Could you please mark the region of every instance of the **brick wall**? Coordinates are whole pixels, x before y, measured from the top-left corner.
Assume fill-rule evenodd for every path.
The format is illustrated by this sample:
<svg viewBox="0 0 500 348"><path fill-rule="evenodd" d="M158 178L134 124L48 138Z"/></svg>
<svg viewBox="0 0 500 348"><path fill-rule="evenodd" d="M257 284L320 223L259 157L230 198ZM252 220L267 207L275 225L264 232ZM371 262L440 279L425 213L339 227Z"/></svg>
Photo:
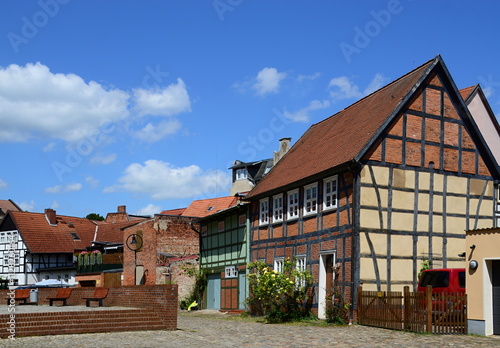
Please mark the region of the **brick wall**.
<svg viewBox="0 0 500 348"><path fill-rule="evenodd" d="M199 255L199 235L192 229L190 224L196 218L179 216L159 215L155 215L154 218L125 229L124 235L126 239L130 234L137 234L142 235L143 244L141 249L136 253L125 246L123 258L123 285L133 285L135 278L134 270L136 265L143 266L144 270L143 279L146 285L163 284L169 281L176 283L179 287L179 299L183 299L191 290L194 280L183 272L181 267L183 263L199 265L197 259L178 260L170 264L171 276L166 276L166 266L169 264L168 257L159 262L159 253L177 256L178 259L188 255ZM139 274L138 281L142 278Z"/></svg>
<svg viewBox="0 0 500 348"><path fill-rule="evenodd" d="M101 332L145 329L154 329L177 330L178 290L177 285L156 285L154 286L134 286L110 287L108 295L103 301L103 307L130 307L142 310L135 312L131 311L124 314L116 310L69 312L15 314L16 328L18 335L32 335L57 333L68 333ZM91 297L95 288L74 288L70 297L67 301L67 306L85 305L85 297ZM59 325L64 322L64 318L73 320L80 324L74 328L69 326L64 330L55 329L43 323L59 320ZM49 303L48 298L55 296L57 289L46 289L40 288L38 292L38 302L40 305ZM0 337L7 337L6 333L8 326L9 314L0 316ZM142 326L125 318L135 318L136 322L139 315L146 324ZM0 290L0 297L4 302L10 290ZM97 326L91 322L97 318L104 321Z"/></svg>

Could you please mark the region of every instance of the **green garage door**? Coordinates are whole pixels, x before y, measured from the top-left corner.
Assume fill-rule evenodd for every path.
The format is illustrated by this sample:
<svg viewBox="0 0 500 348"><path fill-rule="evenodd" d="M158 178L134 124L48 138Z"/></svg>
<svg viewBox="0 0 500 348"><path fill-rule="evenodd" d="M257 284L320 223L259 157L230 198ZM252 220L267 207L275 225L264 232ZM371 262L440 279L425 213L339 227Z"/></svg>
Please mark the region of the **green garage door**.
<svg viewBox="0 0 500 348"><path fill-rule="evenodd" d="M213 274L207 276L207 294L206 298L207 304L207 309L220 309L221 287L221 281L220 274Z"/></svg>

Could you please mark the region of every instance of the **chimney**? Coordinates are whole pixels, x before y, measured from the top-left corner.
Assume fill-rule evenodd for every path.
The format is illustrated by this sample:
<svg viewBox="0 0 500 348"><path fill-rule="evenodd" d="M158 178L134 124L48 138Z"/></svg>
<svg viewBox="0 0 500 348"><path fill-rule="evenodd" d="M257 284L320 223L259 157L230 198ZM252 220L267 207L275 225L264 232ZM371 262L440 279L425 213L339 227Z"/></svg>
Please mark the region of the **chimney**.
<svg viewBox="0 0 500 348"><path fill-rule="evenodd" d="M56 225L57 223L56 215L56 211L52 209L48 208L46 209L45 210L45 215L48 222L52 225Z"/></svg>
<svg viewBox="0 0 500 348"><path fill-rule="evenodd" d="M118 206L118 213L126 213L126 205L120 205L122 206Z"/></svg>
<svg viewBox="0 0 500 348"><path fill-rule="evenodd" d="M283 138L279 140L280 142L280 146L279 151L275 151L274 154L274 161L273 165L277 165L275 164L287 153L290 148L290 144L291 138L287 137L288 138Z"/></svg>

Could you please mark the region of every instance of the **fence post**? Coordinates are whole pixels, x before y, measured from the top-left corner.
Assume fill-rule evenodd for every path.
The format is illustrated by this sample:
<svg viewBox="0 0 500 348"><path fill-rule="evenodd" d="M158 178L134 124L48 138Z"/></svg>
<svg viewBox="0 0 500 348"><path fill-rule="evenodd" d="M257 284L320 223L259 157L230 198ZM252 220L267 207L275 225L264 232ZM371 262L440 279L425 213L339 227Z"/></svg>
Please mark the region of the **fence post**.
<svg viewBox="0 0 500 348"><path fill-rule="evenodd" d="M410 310L410 301L409 286L404 286L403 297L403 310L404 318L403 327L406 331L408 327L409 316Z"/></svg>
<svg viewBox="0 0 500 348"><path fill-rule="evenodd" d="M432 287L433 286L429 285L426 288L426 332L428 333L432 333Z"/></svg>

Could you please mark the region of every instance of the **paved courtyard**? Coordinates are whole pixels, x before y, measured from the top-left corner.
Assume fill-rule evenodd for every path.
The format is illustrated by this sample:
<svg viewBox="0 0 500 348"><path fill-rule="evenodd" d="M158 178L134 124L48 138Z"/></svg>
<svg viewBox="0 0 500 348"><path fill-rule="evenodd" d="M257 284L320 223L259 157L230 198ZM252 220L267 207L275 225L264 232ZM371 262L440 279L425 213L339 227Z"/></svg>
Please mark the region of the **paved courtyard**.
<svg viewBox="0 0 500 348"><path fill-rule="evenodd" d="M177 331L153 331L68 335L17 338L16 340L0 339L0 347L161 347L325 347L330 346L353 347L461 347L500 347L500 338L494 337L425 335L373 328L354 325L342 327L298 324L272 325L246 320L206 311L201 311L190 313L183 312L179 314Z"/></svg>

